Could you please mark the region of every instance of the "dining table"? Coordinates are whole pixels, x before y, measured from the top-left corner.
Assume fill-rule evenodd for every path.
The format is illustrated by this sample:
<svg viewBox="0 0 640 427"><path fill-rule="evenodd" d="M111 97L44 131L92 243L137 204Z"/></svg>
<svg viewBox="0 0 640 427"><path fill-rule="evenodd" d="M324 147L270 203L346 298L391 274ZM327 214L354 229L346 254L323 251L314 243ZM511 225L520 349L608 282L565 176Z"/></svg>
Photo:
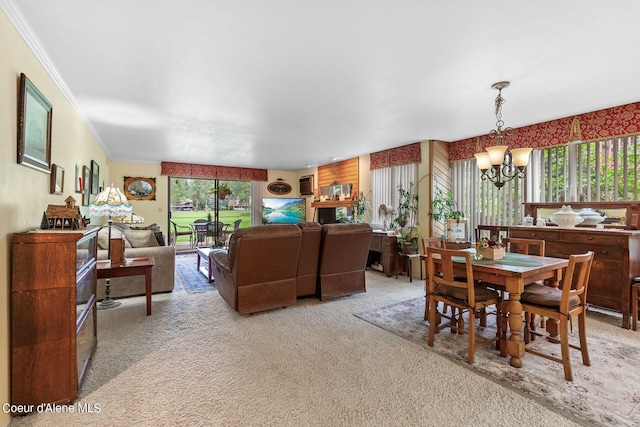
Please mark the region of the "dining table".
<svg viewBox="0 0 640 427"><path fill-rule="evenodd" d="M527 285L540 281L547 280L550 286L558 287L563 275L563 271L568 265L568 259L511 253L506 253L503 259L494 260L490 259L474 259L475 248L463 249L472 253L471 259L474 280L479 280L484 283L502 286L509 294L507 310L508 314L508 322L510 335L506 341L506 351L510 357L509 362L511 366L518 368L522 367L522 358L525 352L525 345L521 335L523 323L522 315L523 311L520 299L522 293ZM464 277L466 274L463 257L456 261L454 256L454 275ZM434 265L438 268L438 259L434 256Z"/></svg>

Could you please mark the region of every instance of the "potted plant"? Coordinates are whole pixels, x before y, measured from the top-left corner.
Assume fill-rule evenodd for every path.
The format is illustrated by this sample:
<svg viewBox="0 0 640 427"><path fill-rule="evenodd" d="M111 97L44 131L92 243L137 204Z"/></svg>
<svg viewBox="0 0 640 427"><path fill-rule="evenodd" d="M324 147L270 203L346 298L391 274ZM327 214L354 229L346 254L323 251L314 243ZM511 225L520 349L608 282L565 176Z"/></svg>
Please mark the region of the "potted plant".
<svg viewBox="0 0 640 427"><path fill-rule="evenodd" d="M418 202L419 198L414 188L414 183L410 182L408 189L404 189L402 184L398 185L399 204L396 212L396 216L392 224L398 229L397 243L405 253L417 253L418 245L418 231L416 219L417 219Z"/></svg>
<svg viewBox="0 0 640 427"><path fill-rule="evenodd" d="M352 215L354 223L364 223L364 218L366 214L371 208L371 203L361 191L357 198L353 198L354 200L352 203L353 211L353 215Z"/></svg>
<svg viewBox="0 0 640 427"><path fill-rule="evenodd" d="M442 189L437 189L435 195L432 200L432 208L428 211L428 215L433 217L434 221L443 221L449 219L455 219L459 222L460 219L464 218L464 212L458 210L457 205L453 197L453 194L449 189L445 195Z"/></svg>

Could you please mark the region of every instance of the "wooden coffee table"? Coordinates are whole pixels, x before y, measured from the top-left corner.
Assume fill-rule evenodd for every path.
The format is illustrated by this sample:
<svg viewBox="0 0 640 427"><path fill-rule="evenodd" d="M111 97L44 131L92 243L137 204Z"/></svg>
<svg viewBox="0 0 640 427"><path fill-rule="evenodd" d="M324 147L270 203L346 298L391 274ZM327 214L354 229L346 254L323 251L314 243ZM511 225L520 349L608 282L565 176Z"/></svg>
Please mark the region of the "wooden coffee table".
<svg viewBox="0 0 640 427"><path fill-rule="evenodd" d="M127 258L127 263L123 266L111 266L110 260L101 260L97 261L97 279L103 279L140 275L145 275L145 285L147 309L147 315L151 315L152 310L151 307L152 281L151 272L154 265L154 257L140 257L138 258Z"/></svg>
<svg viewBox="0 0 640 427"><path fill-rule="evenodd" d="M203 273L208 279L209 283L213 282L212 273L212 267L209 255L211 248L205 248L197 247L197 270ZM201 258L205 258L207 263L207 268L203 271L200 266L201 264Z"/></svg>

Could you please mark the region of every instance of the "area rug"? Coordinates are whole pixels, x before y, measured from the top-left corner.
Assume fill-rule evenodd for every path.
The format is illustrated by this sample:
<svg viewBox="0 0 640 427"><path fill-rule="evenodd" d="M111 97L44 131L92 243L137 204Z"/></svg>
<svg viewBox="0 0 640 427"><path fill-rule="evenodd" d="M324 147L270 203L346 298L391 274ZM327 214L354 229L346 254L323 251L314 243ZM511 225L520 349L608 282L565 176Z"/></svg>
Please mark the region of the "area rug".
<svg viewBox="0 0 640 427"><path fill-rule="evenodd" d="M176 290L182 290L188 293L196 293L212 291L216 289L214 283L209 283L207 277L197 270L197 256L194 252L193 254L176 255L175 258L176 263L175 274L175 280ZM201 262L201 268L207 265L203 259Z"/></svg>
<svg viewBox="0 0 640 427"><path fill-rule="evenodd" d="M523 358L523 367L519 369L510 366L507 358L500 357L493 346L486 346L476 351L475 364L469 365L466 360L468 336L452 334L447 328L436 335L433 348L428 346L429 325L424 319L424 297L420 297L354 315L381 328L439 353L478 374L483 375L585 425L636 426L640 424L640 347L618 342L594 328L587 327L589 351L591 367L582 365L580 353L571 349L573 382L565 381L562 365L528 353ZM545 343L539 344L538 349L560 353L559 344ZM495 329L479 327L479 333L488 336L495 335ZM577 326L571 336L571 342L577 342Z"/></svg>

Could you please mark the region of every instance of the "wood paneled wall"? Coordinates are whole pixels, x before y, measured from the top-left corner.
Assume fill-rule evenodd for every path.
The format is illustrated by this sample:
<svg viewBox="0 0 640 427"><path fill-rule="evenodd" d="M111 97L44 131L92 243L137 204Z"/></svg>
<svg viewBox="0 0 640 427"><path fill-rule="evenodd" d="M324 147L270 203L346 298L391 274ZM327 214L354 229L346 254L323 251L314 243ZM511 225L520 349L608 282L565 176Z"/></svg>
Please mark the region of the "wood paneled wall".
<svg viewBox="0 0 640 427"><path fill-rule="evenodd" d="M340 184L352 184L351 194L357 196L359 193L359 160L358 157L318 167L318 188L331 185L336 181Z"/></svg>
<svg viewBox="0 0 640 427"><path fill-rule="evenodd" d="M431 141L430 146L430 176L432 177L431 184L431 193L430 198L432 201L437 189L441 189L445 193L453 188L453 182L452 169L449 160L449 143L441 141ZM429 228L430 236L438 236L446 234L445 225L440 221L435 221L431 219Z"/></svg>

